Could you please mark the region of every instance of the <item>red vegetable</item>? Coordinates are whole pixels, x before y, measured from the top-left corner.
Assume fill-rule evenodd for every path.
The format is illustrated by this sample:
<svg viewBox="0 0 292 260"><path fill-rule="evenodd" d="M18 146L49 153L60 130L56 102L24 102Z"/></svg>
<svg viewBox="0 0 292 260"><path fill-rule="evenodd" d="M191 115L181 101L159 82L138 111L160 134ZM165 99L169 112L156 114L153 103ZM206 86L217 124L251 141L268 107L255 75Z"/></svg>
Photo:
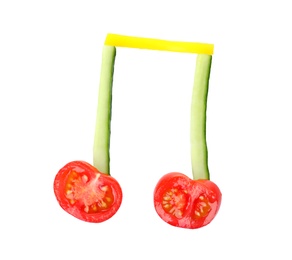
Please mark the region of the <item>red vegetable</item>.
<svg viewBox="0 0 292 260"><path fill-rule="evenodd" d="M61 207L70 214L79 219L84 221L97 223L102 222L112 217L116 213L120 206L122 201L122 191L118 182L111 176L100 172L94 167L88 163L81 161L74 161L65 165L57 174L54 181L54 191L57 199Z"/></svg>
<svg viewBox="0 0 292 260"><path fill-rule="evenodd" d="M156 186L154 193L154 203L156 211L163 220L169 224L177 227L193 229L202 227L210 223L214 219L219 209L221 202L221 193L216 184L209 180L193 180L181 173L173 172L165 175L160 179Z"/></svg>

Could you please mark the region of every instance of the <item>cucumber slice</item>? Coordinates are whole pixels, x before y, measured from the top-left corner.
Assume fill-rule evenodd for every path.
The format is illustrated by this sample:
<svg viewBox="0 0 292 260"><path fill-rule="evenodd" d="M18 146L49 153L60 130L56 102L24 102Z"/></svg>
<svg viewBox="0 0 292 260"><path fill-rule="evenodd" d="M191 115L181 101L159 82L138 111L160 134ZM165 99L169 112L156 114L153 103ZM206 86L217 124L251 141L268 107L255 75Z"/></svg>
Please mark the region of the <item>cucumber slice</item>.
<svg viewBox="0 0 292 260"><path fill-rule="evenodd" d="M194 82L192 98L191 109L191 158L193 179L209 179L208 156L208 152L206 138L206 121L207 99L209 83L210 72L211 68L212 56L204 54L198 54L197 56Z"/></svg>
<svg viewBox="0 0 292 260"><path fill-rule="evenodd" d="M114 46L110 46L104 45L102 55L102 63L101 68L97 110L93 152L93 165L101 172L110 175L110 143L111 121L112 92L113 77L116 52L116 48Z"/></svg>

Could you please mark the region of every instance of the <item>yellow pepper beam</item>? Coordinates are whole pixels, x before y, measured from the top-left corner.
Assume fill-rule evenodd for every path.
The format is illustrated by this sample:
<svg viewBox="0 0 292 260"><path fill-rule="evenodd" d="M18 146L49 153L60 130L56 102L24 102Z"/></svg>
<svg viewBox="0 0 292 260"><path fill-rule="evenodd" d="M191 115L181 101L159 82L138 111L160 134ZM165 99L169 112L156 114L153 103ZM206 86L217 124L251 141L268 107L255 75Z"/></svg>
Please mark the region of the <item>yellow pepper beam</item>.
<svg viewBox="0 0 292 260"><path fill-rule="evenodd" d="M118 47L123 47L136 48L154 50L159 50L177 52L204 54L212 55L214 50L214 45L212 44L192 42L183 42L163 40L157 39L137 37L128 36L113 34L108 34L105 41L105 45L108 45Z"/></svg>

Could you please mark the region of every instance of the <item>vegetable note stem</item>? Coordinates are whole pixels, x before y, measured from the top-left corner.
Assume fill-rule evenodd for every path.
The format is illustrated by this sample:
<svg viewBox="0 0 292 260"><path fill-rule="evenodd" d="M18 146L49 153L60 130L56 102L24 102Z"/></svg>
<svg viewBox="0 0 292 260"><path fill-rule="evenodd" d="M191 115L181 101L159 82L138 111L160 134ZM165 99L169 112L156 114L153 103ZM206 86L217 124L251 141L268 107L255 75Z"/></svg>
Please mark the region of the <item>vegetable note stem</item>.
<svg viewBox="0 0 292 260"><path fill-rule="evenodd" d="M109 153L110 145L111 116L112 96L112 90L113 80L114 66L116 53L116 49L114 46L110 46L104 45L102 55L102 61L100 77L100 81L98 99L98 103L96 117L96 123L94 140L93 155L93 164L97 169L103 173L110 175L110 151Z"/></svg>
<svg viewBox="0 0 292 260"><path fill-rule="evenodd" d="M191 109L191 128L190 133L191 141L191 158L193 179L209 179L208 158L208 152L206 138L206 121L207 99L209 83L210 72L212 59L212 55L200 54L197 57L195 74L192 98Z"/></svg>

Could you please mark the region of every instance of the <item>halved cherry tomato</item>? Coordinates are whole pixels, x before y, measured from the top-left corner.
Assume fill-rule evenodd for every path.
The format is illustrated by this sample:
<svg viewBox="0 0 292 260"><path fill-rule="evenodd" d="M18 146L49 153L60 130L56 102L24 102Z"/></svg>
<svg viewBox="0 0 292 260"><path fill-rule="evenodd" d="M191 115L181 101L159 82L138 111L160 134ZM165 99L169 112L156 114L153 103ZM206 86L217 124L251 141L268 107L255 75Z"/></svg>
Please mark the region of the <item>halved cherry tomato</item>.
<svg viewBox="0 0 292 260"><path fill-rule="evenodd" d="M220 207L222 194L216 184L208 180L193 180L181 173L175 172L164 175L158 182L154 191L154 203L156 211L161 218L169 224L177 227L193 229L202 227L210 223L216 215Z"/></svg>
<svg viewBox="0 0 292 260"><path fill-rule="evenodd" d="M112 177L106 174L100 172L94 167L87 162L79 161L74 161L65 165L64 167L60 169L55 178L54 183L54 191L57 199L61 207L70 214L79 219L84 221L97 223L102 222L112 217L116 213L120 206L122 201L122 191L118 182Z"/></svg>

